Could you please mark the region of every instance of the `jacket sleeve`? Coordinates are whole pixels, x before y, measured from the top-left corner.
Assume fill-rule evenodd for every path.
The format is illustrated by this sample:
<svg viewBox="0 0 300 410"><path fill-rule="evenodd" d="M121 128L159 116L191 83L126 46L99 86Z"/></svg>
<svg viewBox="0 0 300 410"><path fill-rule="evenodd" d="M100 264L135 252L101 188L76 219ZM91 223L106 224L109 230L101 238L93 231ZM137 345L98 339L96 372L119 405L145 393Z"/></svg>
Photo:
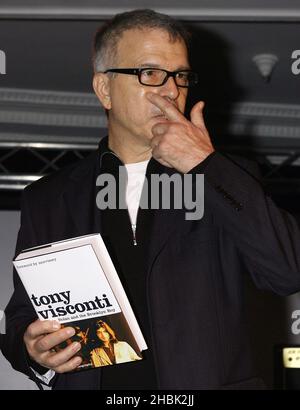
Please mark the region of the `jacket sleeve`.
<svg viewBox="0 0 300 410"><path fill-rule="evenodd" d="M36 320L37 317L24 287L15 269L14 268L13 276L14 288L14 292L5 310L6 320L6 333L4 337L2 349L4 355L11 364L14 369L27 375L33 380L38 383L40 382L30 368L32 364L29 359L23 339L24 334L29 324ZM36 245L36 239L31 220L29 207L27 201L26 188L22 196L21 213L21 224L17 240L15 256L19 254L21 250ZM36 370L40 372L47 369L40 366Z"/></svg>
<svg viewBox="0 0 300 410"><path fill-rule="evenodd" d="M257 287L283 295L294 293L300 290L300 228L296 219L290 214L279 208L265 192L256 175L255 164L248 161L246 167L238 162L217 152L209 160L204 168L200 164L191 170L190 174L198 173L198 168L204 175L204 185L205 205L212 209L214 222L227 233L227 237L234 242L235 246L238 248Z"/></svg>

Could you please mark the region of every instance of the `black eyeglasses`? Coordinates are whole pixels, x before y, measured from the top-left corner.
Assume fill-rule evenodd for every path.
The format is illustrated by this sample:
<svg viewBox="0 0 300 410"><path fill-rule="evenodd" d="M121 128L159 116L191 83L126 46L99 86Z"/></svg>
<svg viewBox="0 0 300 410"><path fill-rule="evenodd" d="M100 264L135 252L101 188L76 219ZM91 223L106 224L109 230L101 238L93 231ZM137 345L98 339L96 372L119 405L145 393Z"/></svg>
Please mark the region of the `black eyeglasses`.
<svg viewBox="0 0 300 410"><path fill-rule="evenodd" d="M109 72L116 73L134 75L138 76L139 82L143 85L155 87L164 85L167 81L169 77L173 78L177 86L187 88L194 86L198 83L198 73L188 70L169 71L167 70L155 68L112 68L103 72L108 74Z"/></svg>

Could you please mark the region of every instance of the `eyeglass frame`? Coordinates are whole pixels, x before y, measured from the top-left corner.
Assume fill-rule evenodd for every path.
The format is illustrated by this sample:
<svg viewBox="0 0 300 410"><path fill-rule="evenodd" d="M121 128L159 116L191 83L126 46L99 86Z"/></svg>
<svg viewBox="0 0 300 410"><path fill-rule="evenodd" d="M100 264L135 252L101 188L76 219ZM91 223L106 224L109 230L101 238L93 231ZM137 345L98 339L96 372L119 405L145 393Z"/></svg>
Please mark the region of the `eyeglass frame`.
<svg viewBox="0 0 300 410"><path fill-rule="evenodd" d="M198 73L191 70L184 70L168 71L168 70L155 67L144 67L142 68L114 68L108 69L102 73L106 74L110 72L114 73L125 74L134 75L138 76L139 83L146 86L153 87L159 87L164 85L168 80L171 76L173 78L175 83L178 87L185 88L190 88L198 84L199 79L198 77ZM145 70L157 70L165 72L167 74L164 79L163 82L159 85L154 85L146 84L141 82L141 73ZM183 73L181 72L188 73L192 73L196 75L196 83L190 86L178 85L176 79L176 75L179 73Z"/></svg>

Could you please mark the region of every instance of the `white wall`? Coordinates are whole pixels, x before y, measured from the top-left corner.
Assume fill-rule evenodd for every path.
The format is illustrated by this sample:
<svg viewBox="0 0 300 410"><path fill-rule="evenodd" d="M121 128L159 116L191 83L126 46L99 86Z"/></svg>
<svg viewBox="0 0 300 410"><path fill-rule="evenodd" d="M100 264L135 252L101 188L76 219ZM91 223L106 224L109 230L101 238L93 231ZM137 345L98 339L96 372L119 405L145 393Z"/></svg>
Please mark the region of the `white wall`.
<svg viewBox="0 0 300 410"><path fill-rule="evenodd" d="M13 291L12 270L12 265L11 261L13 257L19 224L19 212L13 211L0 211L0 293L0 332L5 334L5 318L2 317L3 311L9 300ZM36 390L36 385L25 376L19 372L13 370L10 364L0 352L0 390L12 390L16 389L27 390Z"/></svg>

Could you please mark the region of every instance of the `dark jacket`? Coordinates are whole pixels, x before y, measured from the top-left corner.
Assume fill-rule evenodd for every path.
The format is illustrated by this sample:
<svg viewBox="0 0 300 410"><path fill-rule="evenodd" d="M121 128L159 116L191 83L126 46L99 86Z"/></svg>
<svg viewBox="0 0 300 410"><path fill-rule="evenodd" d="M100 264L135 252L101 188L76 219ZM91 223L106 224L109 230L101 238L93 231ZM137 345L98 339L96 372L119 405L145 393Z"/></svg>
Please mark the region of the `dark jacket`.
<svg viewBox="0 0 300 410"><path fill-rule="evenodd" d="M248 338L243 292L243 274L248 271L258 288L270 290L281 295L287 295L300 290L300 231L297 223L292 216L277 208L252 174L256 169L250 161L242 160L237 163L219 153L214 153L204 167L205 181L205 216L199 221L186 221L185 210L161 210L155 212L148 252L147 269L147 299L157 377L160 389L230 389L259 388L263 385L253 367ZM67 238L101 231L101 220L95 217L97 164L100 158L98 150L87 158L68 168L38 181L25 189L22 205L21 226L17 243L16 253L26 248ZM14 278L15 291L6 310L7 333L3 349L3 353L16 369L34 379L27 360L23 339L24 330L36 317L22 284L15 273ZM55 381L55 389L98 389L100 385L101 369L58 375ZM203 170L200 164L190 172L195 173ZM176 170L160 166L171 175Z"/></svg>

